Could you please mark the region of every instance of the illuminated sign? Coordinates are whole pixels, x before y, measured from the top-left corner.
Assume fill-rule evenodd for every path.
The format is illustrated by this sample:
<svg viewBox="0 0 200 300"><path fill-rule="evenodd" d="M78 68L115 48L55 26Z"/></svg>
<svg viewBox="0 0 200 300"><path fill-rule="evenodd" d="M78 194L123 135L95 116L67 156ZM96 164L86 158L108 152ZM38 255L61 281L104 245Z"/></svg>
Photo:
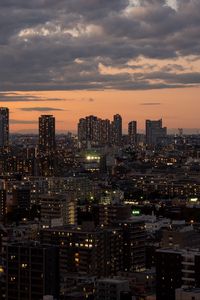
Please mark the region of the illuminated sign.
<svg viewBox="0 0 200 300"><path fill-rule="evenodd" d="M191 198L190 201L193 202L197 202L198 200L198 198Z"/></svg>
<svg viewBox="0 0 200 300"><path fill-rule="evenodd" d="M89 161L92 160L100 160L100 157L99 156L95 156L89 155L85 158Z"/></svg>
<svg viewBox="0 0 200 300"><path fill-rule="evenodd" d="M132 210L132 215L137 216L139 216L141 213L141 211L139 210L134 209L136 210Z"/></svg>

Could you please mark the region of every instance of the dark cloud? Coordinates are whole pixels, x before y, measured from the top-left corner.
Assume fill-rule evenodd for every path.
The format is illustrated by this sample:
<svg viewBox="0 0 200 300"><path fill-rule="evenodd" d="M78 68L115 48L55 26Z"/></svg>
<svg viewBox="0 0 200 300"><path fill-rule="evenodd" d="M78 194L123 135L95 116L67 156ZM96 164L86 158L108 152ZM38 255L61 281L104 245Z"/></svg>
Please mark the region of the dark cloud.
<svg viewBox="0 0 200 300"><path fill-rule="evenodd" d="M38 121L32 120L24 120L10 119L10 123L15 125L16 124L38 124Z"/></svg>
<svg viewBox="0 0 200 300"><path fill-rule="evenodd" d="M59 101L70 102L84 101L89 102L93 102L96 100L93 98L49 98L45 98L38 96L26 94L20 94L17 92L0 92L0 102L8 102L6 103L13 102L55 102ZM33 108L22 108L22 110L50 110L64 110L60 108L44 107L35 107ZM51 90L58 89L58 86L53 86L49 89ZM74 85L70 87L68 86L69 89L74 89L74 86L76 85ZM78 89L79 89L78 85L77 88Z"/></svg>
<svg viewBox="0 0 200 300"><path fill-rule="evenodd" d="M35 111L41 112L56 111L65 111L65 109L58 108L48 107L25 107L23 108L19 108L19 110L28 112Z"/></svg>
<svg viewBox="0 0 200 300"><path fill-rule="evenodd" d="M2 91L8 91L19 90L23 91L48 90L76 90L121 89L144 89L184 87L200 83L198 72L194 70L185 74L185 66L175 62L179 58L187 56L200 58L200 1L194 0L177 0L177 10L166 5L166 0L140 0L138 7L129 5L129 0L36 0L32 1L22 0L0 0L0 79ZM135 66L134 70L141 69L141 74L122 73L109 75L100 73L99 64L101 63L107 66L119 68L127 67L129 60L136 60L140 57L155 59L162 61L166 59L173 61L167 66L161 68L160 73L164 72L164 76L152 72L146 73L142 66ZM2 97L2 102L48 101L45 99L36 99L15 95ZM53 99L50 101L62 101L59 99ZM172 79L168 78L168 74L172 75ZM155 78L159 82L151 81Z"/></svg>
<svg viewBox="0 0 200 300"><path fill-rule="evenodd" d="M38 124L38 120L22 120L14 119L10 119L10 124L16 125L17 124L23 124L21 125L25 124L29 125L33 124L35 124L33 125ZM63 123L63 121L59 120L55 121L58 123Z"/></svg>
<svg viewBox="0 0 200 300"><path fill-rule="evenodd" d="M51 101L55 102L60 101L65 101L68 99L56 98L47 98L45 99L41 97L37 96L29 95L21 95L17 93L6 93L0 92L0 102L42 102ZM70 98L69 100L71 100Z"/></svg>

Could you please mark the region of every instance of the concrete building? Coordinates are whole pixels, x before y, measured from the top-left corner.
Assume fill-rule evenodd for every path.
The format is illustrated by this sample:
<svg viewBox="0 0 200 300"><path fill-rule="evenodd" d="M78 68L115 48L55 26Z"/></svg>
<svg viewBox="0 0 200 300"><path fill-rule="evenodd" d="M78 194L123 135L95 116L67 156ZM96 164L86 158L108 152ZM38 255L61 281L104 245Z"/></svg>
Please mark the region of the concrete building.
<svg viewBox="0 0 200 300"><path fill-rule="evenodd" d="M41 115L43 116L39 117L39 149L40 153L44 155L48 155L52 154L55 150L56 143L55 142L55 118L51 115Z"/></svg>
<svg viewBox="0 0 200 300"><path fill-rule="evenodd" d="M78 125L78 139L80 143L82 148L87 148L91 146L96 146L101 145L99 146L105 145L110 143L110 121L107 119L102 119L92 115L80 119Z"/></svg>
<svg viewBox="0 0 200 300"><path fill-rule="evenodd" d="M176 296L175 300L200 300L200 288L193 288L183 289L181 288L176 290Z"/></svg>
<svg viewBox="0 0 200 300"><path fill-rule="evenodd" d="M126 206L121 204L116 205L112 204L105 205L101 204L103 205L99 205L99 224L102 225L109 226L114 223L112 222L116 222L119 220L126 220L131 217L131 207L127 205Z"/></svg>
<svg viewBox="0 0 200 300"><path fill-rule="evenodd" d="M67 192L69 193L61 194L46 194L40 197L39 201L41 208L41 220L43 224L54 227L55 226L69 225L73 225L76 224L77 220L77 214L76 209L77 205L76 200L73 193Z"/></svg>
<svg viewBox="0 0 200 300"><path fill-rule="evenodd" d="M0 148L8 147L9 143L9 109L4 107L0 107Z"/></svg>
<svg viewBox="0 0 200 300"><path fill-rule="evenodd" d="M113 279L107 278L109 279L103 279L97 280L96 293L96 299L99 300L119 300L123 299L121 297L124 292L129 292L129 284L128 280L118 279Z"/></svg>
<svg viewBox="0 0 200 300"><path fill-rule="evenodd" d="M6 190L4 189L0 189L0 222L3 221L4 218L6 213L6 196L7 198L6 194Z"/></svg>
<svg viewBox="0 0 200 300"><path fill-rule="evenodd" d="M178 250L170 249L161 249L157 250L156 257L156 264L157 286L157 300L175 300L175 290L182 287L185 288L197 287L200 286L200 276L199 272L200 264L200 252L197 250L187 249L189 250L177 249Z"/></svg>
<svg viewBox="0 0 200 300"><path fill-rule="evenodd" d="M43 300L54 300L54 297L50 295L45 295L43 298Z"/></svg>
<svg viewBox="0 0 200 300"><path fill-rule="evenodd" d="M25 215L29 212L31 204L30 201L30 188L27 186L22 186L22 185L13 189L13 205L21 212Z"/></svg>
<svg viewBox="0 0 200 300"><path fill-rule="evenodd" d="M195 230L194 230L193 226L189 225L190 226L183 225L185 226L180 226L174 227L176 226L171 227L171 229L163 230L163 236L161 242L162 247L165 248L174 248L174 247L182 249L185 248L200 248L200 236L199 231Z"/></svg>
<svg viewBox="0 0 200 300"><path fill-rule="evenodd" d="M129 143L132 145L136 145L137 143L137 123L136 121L132 121L128 123L128 131Z"/></svg>
<svg viewBox="0 0 200 300"><path fill-rule="evenodd" d="M78 227L73 228L63 227L57 227L50 229L44 229L41 233L41 239L42 243L56 245L60 247L60 270L61 278L63 279L70 274L80 274L90 276L114 276L121 268L121 261L122 257L121 255L123 239L122 238L121 230L113 229L98 229L92 228L92 224L90 222Z"/></svg>
<svg viewBox="0 0 200 300"><path fill-rule="evenodd" d="M117 146L121 145L122 141L122 117L118 114L117 114L113 116L113 120L111 124L111 128L112 142L113 145L119 145Z"/></svg>
<svg viewBox="0 0 200 300"><path fill-rule="evenodd" d="M146 120L146 144L150 146L154 146L158 144L159 143L161 138L165 138L167 134L167 128L162 126L162 119L158 120Z"/></svg>
<svg viewBox="0 0 200 300"><path fill-rule="evenodd" d="M146 232L143 220L140 220L139 216L138 218L137 218L138 217L127 220L118 221L114 223L117 228L121 228L122 230L123 245L122 254L122 266L121 271L128 272L143 271L145 268L145 248L146 236Z"/></svg>
<svg viewBox="0 0 200 300"><path fill-rule="evenodd" d="M21 243L11 244L7 246L6 257L6 299L13 300L37 300L42 299L44 295L52 295L56 298L60 297L59 296L59 281L58 258L58 248L51 246L43 246L29 242L30 243Z"/></svg>

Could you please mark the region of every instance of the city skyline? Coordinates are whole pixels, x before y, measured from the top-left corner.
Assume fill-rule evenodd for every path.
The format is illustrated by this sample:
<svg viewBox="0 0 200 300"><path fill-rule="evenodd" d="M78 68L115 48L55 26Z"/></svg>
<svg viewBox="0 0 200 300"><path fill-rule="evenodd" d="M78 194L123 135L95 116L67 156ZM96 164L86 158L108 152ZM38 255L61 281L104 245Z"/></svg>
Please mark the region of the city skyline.
<svg viewBox="0 0 200 300"><path fill-rule="evenodd" d="M0 0L0 300L157 300L200 300L200 125L199 121L200 105L200 0L9 0Z"/></svg>

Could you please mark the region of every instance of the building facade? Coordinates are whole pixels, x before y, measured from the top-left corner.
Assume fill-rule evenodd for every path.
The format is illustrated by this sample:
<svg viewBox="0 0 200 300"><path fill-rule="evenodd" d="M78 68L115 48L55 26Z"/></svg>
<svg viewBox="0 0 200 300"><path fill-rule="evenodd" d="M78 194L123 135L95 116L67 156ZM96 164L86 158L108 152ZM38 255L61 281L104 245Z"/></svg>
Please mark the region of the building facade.
<svg viewBox="0 0 200 300"><path fill-rule="evenodd" d="M55 118L51 115L41 115L43 116L39 117L39 151L41 154L48 155L52 154L55 150L56 143L55 140Z"/></svg>
<svg viewBox="0 0 200 300"><path fill-rule="evenodd" d="M111 124L112 141L113 145L121 145L122 141L122 117L118 114L117 114L113 116L113 120Z"/></svg>
<svg viewBox="0 0 200 300"><path fill-rule="evenodd" d="M199 273L200 263L200 251L190 249L186 250L182 249L177 250L175 249L161 249L157 250L156 257L156 275L157 281L156 285L157 289L157 300L175 300L176 298L175 293L176 289L183 288L200 287L200 277Z"/></svg>
<svg viewBox="0 0 200 300"><path fill-rule="evenodd" d="M0 107L0 148L8 147L9 143L9 109L4 107Z"/></svg>
<svg viewBox="0 0 200 300"><path fill-rule="evenodd" d="M137 143L137 123L136 121L132 121L128 123L128 131L129 143L132 145L136 145Z"/></svg>
<svg viewBox="0 0 200 300"><path fill-rule="evenodd" d="M52 295L58 299L59 295L59 281L58 258L58 248L51 246L42 246L29 242L27 243L19 243L11 244L7 246L6 256L6 299L13 300L36 300L43 299L43 296L48 295Z"/></svg>
<svg viewBox="0 0 200 300"><path fill-rule="evenodd" d="M167 128L162 126L162 119L158 120L146 120L146 144L150 146L154 146L160 143L162 138L165 138L167 134Z"/></svg>

